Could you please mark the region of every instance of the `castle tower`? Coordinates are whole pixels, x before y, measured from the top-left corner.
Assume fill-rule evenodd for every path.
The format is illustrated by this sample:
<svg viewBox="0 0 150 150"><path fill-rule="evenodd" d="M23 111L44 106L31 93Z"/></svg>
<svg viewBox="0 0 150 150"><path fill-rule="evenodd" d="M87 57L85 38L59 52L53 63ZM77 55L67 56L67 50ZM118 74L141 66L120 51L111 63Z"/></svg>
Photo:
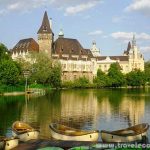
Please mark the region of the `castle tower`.
<svg viewBox="0 0 150 150"><path fill-rule="evenodd" d="M97 42L93 41L91 51L94 57L96 57L100 56L100 50L96 47L96 43Z"/></svg>
<svg viewBox="0 0 150 150"><path fill-rule="evenodd" d="M129 50L129 55L128 53L129 57L129 63L130 69L131 71L137 69L141 69L139 70L144 71L144 58L142 54L140 52L139 48L137 47L136 42L135 35L133 35L132 44Z"/></svg>
<svg viewBox="0 0 150 150"><path fill-rule="evenodd" d="M38 35L39 53L40 51L44 51L49 54L50 58L51 56L51 54L53 46L53 41L54 35L51 28L51 24L49 22L48 16L46 11L45 11L43 19L42 24L37 33Z"/></svg>

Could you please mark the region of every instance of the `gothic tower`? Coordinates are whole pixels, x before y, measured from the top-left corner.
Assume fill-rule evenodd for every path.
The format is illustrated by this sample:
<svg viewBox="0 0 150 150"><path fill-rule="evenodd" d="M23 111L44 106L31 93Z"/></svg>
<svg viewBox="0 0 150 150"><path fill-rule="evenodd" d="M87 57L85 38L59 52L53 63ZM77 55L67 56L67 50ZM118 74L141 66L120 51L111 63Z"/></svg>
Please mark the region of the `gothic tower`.
<svg viewBox="0 0 150 150"><path fill-rule="evenodd" d="M42 24L37 33L38 35L38 41L39 47L39 51L44 51L51 57L52 50L53 46L53 43L54 35L51 28L51 24L49 22L48 16L46 11L45 11L43 19Z"/></svg>
<svg viewBox="0 0 150 150"><path fill-rule="evenodd" d="M130 69L131 71L137 69L141 69L139 70L144 71L144 58L136 44L135 34L134 36L133 34L132 45L131 45L128 53L129 59L129 63Z"/></svg>

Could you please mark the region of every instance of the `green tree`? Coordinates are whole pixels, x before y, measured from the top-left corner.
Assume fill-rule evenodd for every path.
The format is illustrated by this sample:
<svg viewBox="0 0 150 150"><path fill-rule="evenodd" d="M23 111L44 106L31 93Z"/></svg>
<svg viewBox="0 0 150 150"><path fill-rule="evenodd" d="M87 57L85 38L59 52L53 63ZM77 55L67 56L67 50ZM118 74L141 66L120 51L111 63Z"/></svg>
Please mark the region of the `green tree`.
<svg viewBox="0 0 150 150"><path fill-rule="evenodd" d="M75 88L85 88L89 87L90 82L89 81L85 76L83 77L81 77L75 80L74 81L73 83Z"/></svg>
<svg viewBox="0 0 150 150"><path fill-rule="evenodd" d="M145 73L139 70L135 70L133 71L132 71L126 75L127 85L132 86L141 86L145 85L146 80L145 79Z"/></svg>
<svg viewBox="0 0 150 150"><path fill-rule="evenodd" d="M145 62L145 71L146 83L147 81L149 85L150 83L150 61L146 61L148 62Z"/></svg>
<svg viewBox="0 0 150 150"><path fill-rule="evenodd" d="M121 68L119 64L118 63L114 63L110 65L110 67L108 71L108 75L111 81L112 85L112 87L119 87L124 85L125 83L125 78L121 71Z"/></svg>
<svg viewBox="0 0 150 150"><path fill-rule="evenodd" d="M48 82L48 80L51 74L52 68L52 62L51 60L46 53L45 53L39 52L41 53L31 54L30 57L30 61L31 59L30 63L32 64L31 69L31 76L32 82L36 81L37 83L42 84L47 84Z"/></svg>
<svg viewBox="0 0 150 150"><path fill-rule="evenodd" d="M14 85L18 82L20 73L20 71L18 67L15 62L14 62L11 60L3 60L0 64L0 82L3 84L10 85Z"/></svg>
<svg viewBox="0 0 150 150"><path fill-rule="evenodd" d="M61 68L61 64L55 61L54 63L53 61L53 67L52 65L51 73L49 79L49 83L53 86L51 87L56 87L57 88L61 87L61 74L62 76Z"/></svg>
<svg viewBox="0 0 150 150"><path fill-rule="evenodd" d="M23 75L23 71L28 70L30 75L29 78L29 82L33 84L36 80L36 83L44 85L50 85L54 87L60 87L61 85L61 67L60 63L57 62L59 61L53 61L45 52L41 52L39 53L31 53L25 57L27 58L25 59L19 59L16 61L20 64L22 73Z"/></svg>
<svg viewBox="0 0 150 150"><path fill-rule="evenodd" d="M97 72L97 77L94 78L93 82L95 85L95 86L99 88L100 87L107 87L111 85L111 83L109 77L100 69L98 69Z"/></svg>
<svg viewBox="0 0 150 150"><path fill-rule="evenodd" d="M4 44L0 44L0 61L7 59L7 60L12 58L10 56L9 53L9 52L7 48Z"/></svg>

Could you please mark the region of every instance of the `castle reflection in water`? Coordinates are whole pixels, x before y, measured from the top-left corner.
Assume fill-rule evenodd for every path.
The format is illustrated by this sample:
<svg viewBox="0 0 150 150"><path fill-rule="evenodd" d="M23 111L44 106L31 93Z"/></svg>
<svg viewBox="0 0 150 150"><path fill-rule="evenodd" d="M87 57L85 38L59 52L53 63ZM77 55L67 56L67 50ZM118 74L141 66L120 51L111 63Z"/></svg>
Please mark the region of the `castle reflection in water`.
<svg viewBox="0 0 150 150"><path fill-rule="evenodd" d="M150 104L148 100L150 98L149 91L137 89L130 89L126 90L122 89L109 89L107 90L101 89L99 90L71 90L53 91L47 95L39 97L32 97L27 100L22 109L22 112L20 118L26 122L35 123L40 127L41 131L41 135L45 136L50 136L49 129L49 124L52 122L57 122L73 127L83 129L97 129L99 130L104 129L108 129L110 130L115 129L119 129L125 127L131 126L149 120L148 114L150 109Z"/></svg>

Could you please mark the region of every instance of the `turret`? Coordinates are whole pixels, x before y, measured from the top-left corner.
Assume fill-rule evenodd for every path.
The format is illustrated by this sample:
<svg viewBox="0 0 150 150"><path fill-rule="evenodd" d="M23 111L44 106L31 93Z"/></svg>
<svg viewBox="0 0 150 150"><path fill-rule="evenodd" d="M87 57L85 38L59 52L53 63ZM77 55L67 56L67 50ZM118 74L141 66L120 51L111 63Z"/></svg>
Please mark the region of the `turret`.
<svg viewBox="0 0 150 150"><path fill-rule="evenodd" d="M42 23L37 33L38 35L39 53L41 51L43 51L49 54L50 58L51 56L52 48L54 35L51 28L52 24L50 20L50 24L49 21L48 16L46 11L45 11Z"/></svg>
<svg viewBox="0 0 150 150"><path fill-rule="evenodd" d="M59 36L59 38L64 38L64 34L63 29L60 29Z"/></svg>
<svg viewBox="0 0 150 150"><path fill-rule="evenodd" d="M100 56L100 50L96 47L96 43L97 42L93 41L91 51L94 57L96 57Z"/></svg>

